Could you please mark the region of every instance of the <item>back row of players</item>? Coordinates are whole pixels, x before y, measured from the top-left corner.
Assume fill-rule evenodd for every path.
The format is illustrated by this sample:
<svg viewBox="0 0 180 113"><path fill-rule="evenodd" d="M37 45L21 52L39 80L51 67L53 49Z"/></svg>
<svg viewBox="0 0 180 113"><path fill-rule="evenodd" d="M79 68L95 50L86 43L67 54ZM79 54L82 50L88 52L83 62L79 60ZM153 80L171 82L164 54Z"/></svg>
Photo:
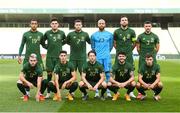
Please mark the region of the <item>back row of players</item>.
<svg viewBox="0 0 180 113"><path fill-rule="evenodd" d="M82 20L75 20L74 24L75 30L69 33L66 37L64 32L58 29L59 26L58 19L56 18L51 19L50 25L52 29L47 31L44 35L41 32L37 31L38 23L36 19L32 19L30 23L31 29L23 34L23 36L19 52L18 62L22 63L21 55L25 44L26 44L26 50L25 57L23 63L23 69L21 70L20 77L17 83L18 88L24 94L23 100L27 101L29 97L28 94L31 87L37 86L37 90L36 99L38 101L44 100L43 93L47 87L48 92L46 98L50 97L50 91L55 92L53 100L61 100L60 89L69 89L67 96L69 100L73 100L74 92L78 87L78 83L75 81L77 68L81 76L81 80L79 83L80 90L83 94L83 100L87 100L88 96L86 89L95 91L95 97L99 97L98 89L101 88L101 99L104 100L105 99L104 94L107 89L107 96L111 97L110 89L114 94L112 100L116 100L119 96L118 88L127 88L128 90L125 96L127 101L131 101L131 97L135 97L132 91L136 87L139 92L137 98L143 100L146 96L145 90L150 89L154 90L154 99L159 101L160 97L159 94L162 89L162 84L160 81L160 68L156 61L156 54L159 49L159 39L157 35L151 32L152 24L149 20L144 23L145 32L144 32L138 36L136 41L136 35L134 30L128 27L128 19L126 16L122 16L120 20L120 28L114 31L114 35L111 33L105 30L106 22L102 19L98 20L98 26L99 30L93 34L90 39L88 33L82 31ZM139 62L138 71L139 75L137 84L134 79L134 70L133 51L136 46L139 54ZM46 63L47 79L43 79L42 74L44 68L43 63L40 52L40 45L47 50ZM111 57L110 53L114 45L116 52L115 64L111 68ZM67 52L62 50L62 46L65 44L70 45L70 56L69 63L67 60ZM92 49L88 54L89 62L86 61L86 42L90 44ZM54 75L54 79L52 80L52 75Z"/></svg>

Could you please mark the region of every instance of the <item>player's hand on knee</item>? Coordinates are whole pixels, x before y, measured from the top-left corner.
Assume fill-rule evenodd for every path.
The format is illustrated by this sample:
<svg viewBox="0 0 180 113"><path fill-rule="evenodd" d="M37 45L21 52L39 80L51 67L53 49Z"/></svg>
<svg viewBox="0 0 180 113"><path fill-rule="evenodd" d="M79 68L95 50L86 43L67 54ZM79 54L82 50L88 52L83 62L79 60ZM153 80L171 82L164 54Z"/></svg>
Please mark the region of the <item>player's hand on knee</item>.
<svg viewBox="0 0 180 113"><path fill-rule="evenodd" d="M27 85L30 86L28 87L32 89L34 86L32 83L28 82Z"/></svg>
<svg viewBox="0 0 180 113"><path fill-rule="evenodd" d="M93 87L90 85L87 86L89 90L93 90Z"/></svg>
<svg viewBox="0 0 180 113"><path fill-rule="evenodd" d="M67 82L64 82L61 88L61 89L65 89L67 84Z"/></svg>
<svg viewBox="0 0 180 113"><path fill-rule="evenodd" d="M152 84L148 87L151 89L152 89L156 86Z"/></svg>
<svg viewBox="0 0 180 113"><path fill-rule="evenodd" d="M94 92L95 91L98 89L98 85L95 85L93 88Z"/></svg>

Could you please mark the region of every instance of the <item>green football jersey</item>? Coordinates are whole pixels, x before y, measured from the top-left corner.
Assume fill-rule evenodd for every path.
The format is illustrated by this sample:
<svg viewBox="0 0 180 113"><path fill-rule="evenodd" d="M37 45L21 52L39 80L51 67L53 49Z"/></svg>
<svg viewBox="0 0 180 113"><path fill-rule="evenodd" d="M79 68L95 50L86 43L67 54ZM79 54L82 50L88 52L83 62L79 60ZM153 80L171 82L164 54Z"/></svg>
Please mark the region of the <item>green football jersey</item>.
<svg viewBox="0 0 180 113"><path fill-rule="evenodd" d="M67 40L66 38L67 44L71 45L70 46L70 60L85 60L86 62L86 42L90 44L90 39L88 33L83 31L79 32L73 31L74 32L70 32L67 36Z"/></svg>
<svg viewBox="0 0 180 113"><path fill-rule="evenodd" d="M82 69L83 73L86 73L86 77L85 77L87 81L96 82L98 82L99 81L101 77L100 78L100 74L104 72L104 69L102 65L98 62L97 61L93 64L92 64L88 61L87 63L83 65L83 71Z"/></svg>
<svg viewBox="0 0 180 113"><path fill-rule="evenodd" d="M135 43L136 39L136 35L134 30L130 28L125 29L119 28L120 29L116 29L114 32L114 39L116 42L116 53L120 52L121 51L126 52L126 54L132 54L133 48L133 44Z"/></svg>
<svg viewBox="0 0 180 113"><path fill-rule="evenodd" d="M30 54L35 53L37 55L38 61L42 62L42 60L40 52L40 44L42 44L43 33L42 35L42 33L38 31L34 32L30 30L30 31L25 32L23 35L22 41L19 49L19 55L20 57L24 48L25 43L26 45L25 59L28 60L30 55Z"/></svg>
<svg viewBox="0 0 180 113"><path fill-rule="evenodd" d="M63 64L59 62L55 67L54 69L54 73L57 74L58 74L59 78L59 83L63 83L68 80L72 78L72 76L71 72L74 72L75 70L73 64L70 62L65 63L67 64Z"/></svg>
<svg viewBox="0 0 180 113"><path fill-rule="evenodd" d="M144 63L144 65L140 67L139 72L143 77L142 78L143 81L147 83L151 83L155 81L156 80L156 76L159 72L160 74L160 66L158 64L154 63L153 66L150 67L148 66Z"/></svg>
<svg viewBox="0 0 180 113"><path fill-rule="evenodd" d="M35 67L32 67L29 62L28 62L24 64L22 69L21 72L23 72L25 74L25 78L30 81L36 82L38 77L42 77L43 73L43 71L40 65L37 64Z"/></svg>
<svg viewBox="0 0 180 113"><path fill-rule="evenodd" d="M132 65L130 63L126 62L124 64L120 64L119 62L114 64L112 69L113 77L116 81L120 82L124 82L130 79L132 73L133 75L134 71L132 70L134 70Z"/></svg>
<svg viewBox="0 0 180 113"><path fill-rule="evenodd" d="M47 51L47 57L53 57L58 58L61 50L62 50L62 47L65 43L65 39L66 37L64 32L60 30L56 31L58 32L53 32L52 30L48 30L44 35L43 42L44 44L47 39L47 47L46 45Z"/></svg>
<svg viewBox="0 0 180 113"><path fill-rule="evenodd" d="M159 43L159 39L157 35L151 32L152 33L148 34L144 32L145 33L140 34L137 39L137 43L141 44L140 45L140 50L139 55L145 57L145 56L147 53L156 54L155 47L157 46L155 45Z"/></svg>

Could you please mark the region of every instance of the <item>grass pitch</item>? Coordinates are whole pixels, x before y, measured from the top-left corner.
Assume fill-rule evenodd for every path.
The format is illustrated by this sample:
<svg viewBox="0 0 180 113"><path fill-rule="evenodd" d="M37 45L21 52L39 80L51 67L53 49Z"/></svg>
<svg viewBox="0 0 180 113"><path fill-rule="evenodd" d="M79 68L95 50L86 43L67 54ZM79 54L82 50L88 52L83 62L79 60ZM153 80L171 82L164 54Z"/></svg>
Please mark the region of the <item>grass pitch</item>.
<svg viewBox="0 0 180 113"><path fill-rule="evenodd" d="M75 93L75 100L71 102L67 100L64 97L61 102L55 102L51 99L49 99L43 102L36 102L34 96L35 98L35 93L36 89L32 89L30 93L31 93L31 97L29 101L27 102L23 102L20 98L22 95L18 90L16 86L16 82L18 78L21 67L22 66L18 64L16 60L0 60L0 112L180 112L180 84L180 60L172 60L158 61L161 67L161 80L164 84L164 88L161 94L162 100L161 100L157 102L153 100L152 95L153 97L153 92L151 91L147 91L147 93L148 97L143 101L133 100L130 102L126 102L124 98L124 95L126 91L125 89L120 90L120 98L116 101L115 102L109 99L102 101L97 99L93 99L94 95L93 91L89 93L90 97L87 101L82 101L81 98L81 94L79 90L79 88ZM65 97L66 91L63 91L63 96ZM137 94L137 90L135 88L134 93ZM137 78L137 70L136 72L136 80ZM44 74L45 79L46 78L46 74Z"/></svg>

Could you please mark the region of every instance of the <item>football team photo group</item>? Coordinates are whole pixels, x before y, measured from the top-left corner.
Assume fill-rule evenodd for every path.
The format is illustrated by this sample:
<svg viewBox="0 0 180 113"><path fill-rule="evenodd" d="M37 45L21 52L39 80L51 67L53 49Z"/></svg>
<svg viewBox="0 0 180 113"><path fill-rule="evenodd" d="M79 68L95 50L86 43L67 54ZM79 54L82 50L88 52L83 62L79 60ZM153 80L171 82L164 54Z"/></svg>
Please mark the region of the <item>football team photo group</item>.
<svg viewBox="0 0 180 113"><path fill-rule="evenodd" d="M51 19L50 24L51 29L43 33L38 30L38 20L34 18L30 20L30 30L23 34L21 43L19 49L18 63L20 64L22 68L19 75L19 79L17 81L17 88L22 94L22 101L26 102L31 98L37 101L49 101L49 99L56 101L61 101L66 98L69 101L76 101L76 95L75 93L78 89L81 93L82 101L88 101L89 96L87 92L91 91L95 93L93 98L103 101L110 99L115 102L120 97L124 97L126 101L142 100L146 99L147 95L145 91L149 90L153 90L153 99L158 102L161 98L160 94L163 88L162 82L160 78L160 66L156 60L156 56L160 47L160 42L158 36L151 31L152 25L152 21L144 21L144 31L137 36L134 30L128 26L128 17L124 15L120 19L120 27L112 33L106 30L106 21L100 18L97 22L98 30L90 36L88 33L82 30L83 24L82 20L78 19L74 20L74 30L66 34L61 30L59 29L60 25L58 18L54 17ZM133 57L133 50L136 49L139 55L139 61L136 69ZM40 46L47 50L45 62L43 60L41 54ZM30 96L31 89L37 86L35 97ZM67 50L61 48L66 44L70 46L70 55L67 54ZM115 59L113 60L110 53L114 47L116 51ZM61 93L64 89L68 90L65 98ZM91 50L88 52L86 48L87 44L91 45ZM125 88L127 90L125 94L121 94L121 90ZM135 71L138 71L137 79L135 79ZM24 60L22 56L23 49L25 52ZM134 92L136 89L137 95Z"/></svg>

